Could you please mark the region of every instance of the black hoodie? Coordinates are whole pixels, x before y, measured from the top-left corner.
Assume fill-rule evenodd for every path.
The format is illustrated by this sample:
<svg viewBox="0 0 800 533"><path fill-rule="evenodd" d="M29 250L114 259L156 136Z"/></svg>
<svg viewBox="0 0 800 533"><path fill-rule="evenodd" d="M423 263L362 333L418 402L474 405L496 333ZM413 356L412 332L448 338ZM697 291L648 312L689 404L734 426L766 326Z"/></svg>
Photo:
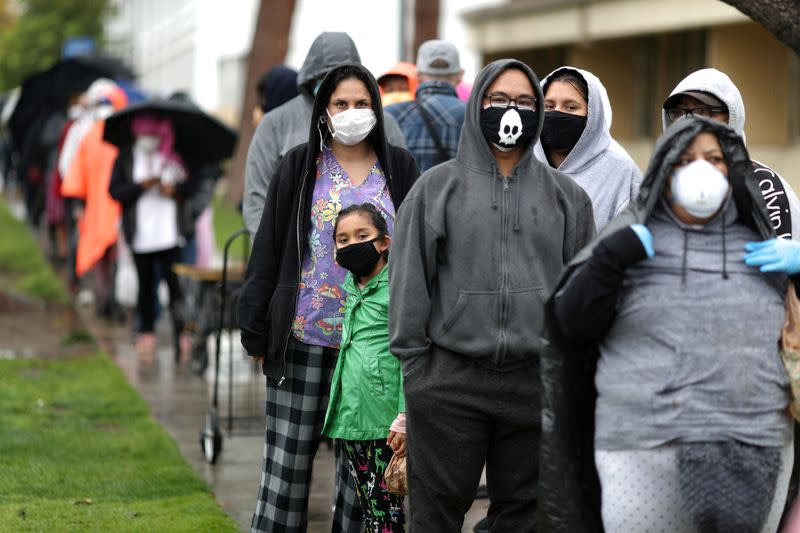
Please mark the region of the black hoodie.
<svg viewBox="0 0 800 533"><path fill-rule="evenodd" d="M237 305L237 321L241 331L242 344L250 355L265 355L264 374L281 379L284 374L286 349L296 308L296 303L302 260L307 248L307 236L311 228L310 214L316 173L316 160L320 151L319 120L326 111L327 103L318 97L314 102L309 130L309 142L291 149L282 160L270 185L260 223L255 237L242 292ZM370 82L368 86L377 123L368 138L374 149L384 172L396 212L419 174L414 158L407 150L387 144L384 126L384 119L377 82L363 66L351 63L341 65L331 70L322 82L318 94L330 94L333 76L341 69L347 67L361 70Z"/></svg>

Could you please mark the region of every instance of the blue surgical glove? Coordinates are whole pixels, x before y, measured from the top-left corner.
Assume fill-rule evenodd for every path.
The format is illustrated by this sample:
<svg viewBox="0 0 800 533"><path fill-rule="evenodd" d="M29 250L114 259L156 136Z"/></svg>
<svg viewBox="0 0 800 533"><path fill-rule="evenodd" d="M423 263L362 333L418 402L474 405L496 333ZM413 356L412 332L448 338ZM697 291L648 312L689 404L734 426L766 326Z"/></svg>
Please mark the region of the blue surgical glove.
<svg viewBox="0 0 800 533"><path fill-rule="evenodd" d="M794 275L800 273L800 243L791 240L780 238L775 238L759 242L750 242L745 245L745 250L750 253L745 255L744 260L747 265L760 267L760 272L780 272L789 275Z"/></svg>
<svg viewBox="0 0 800 533"><path fill-rule="evenodd" d="M634 224L629 227L635 232L641 243L646 253L648 258L654 257L653 239L652 234L648 228L644 225L640 224Z"/></svg>

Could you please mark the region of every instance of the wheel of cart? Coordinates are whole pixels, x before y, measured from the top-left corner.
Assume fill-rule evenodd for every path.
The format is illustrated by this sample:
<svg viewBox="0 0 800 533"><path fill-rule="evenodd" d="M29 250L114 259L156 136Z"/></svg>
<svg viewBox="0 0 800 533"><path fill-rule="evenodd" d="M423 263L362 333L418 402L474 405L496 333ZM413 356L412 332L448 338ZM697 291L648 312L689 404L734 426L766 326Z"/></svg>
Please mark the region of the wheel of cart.
<svg viewBox="0 0 800 533"><path fill-rule="evenodd" d="M214 364L214 378L212 400L211 405L205 418L204 426L200 434L200 441L201 449L208 463L214 464L219 457L222 449L223 437L221 429L219 413L219 389L223 331L227 330L229 334L229 348L230 352L229 369L227 430L230 435L233 430L233 344L231 332L234 327L235 303L241 290L244 274L244 267L232 268L228 266L228 259L231 246L236 239L243 235L248 235L247 230L243 228L230 235L225 244L223 254L223 266L221 272L221 276L214 292L217 296L218 312L213 315L216 320Z"/></svg>
<svg viewBox="0 0 800 533"><path fill-rule="evenodd" d="M200 442L201 450L206 460L210 464L215 464L222 450L222 446L223 438L218 419L217 411L215 407L211 407L206 416L204 426L200 436Z"/></svg>

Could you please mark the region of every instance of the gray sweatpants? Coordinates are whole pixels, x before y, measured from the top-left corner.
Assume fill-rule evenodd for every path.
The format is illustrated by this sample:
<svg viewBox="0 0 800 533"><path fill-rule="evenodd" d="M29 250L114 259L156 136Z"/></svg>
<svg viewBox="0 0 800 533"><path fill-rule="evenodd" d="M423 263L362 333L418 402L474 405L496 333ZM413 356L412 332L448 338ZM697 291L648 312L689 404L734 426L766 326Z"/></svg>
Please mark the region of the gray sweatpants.
<svg viewBox="0 0 800 533"><path fill-rule="evenodd" d="M506 372L500 372L481 367L465 357L434 346L430 353L403 362L403 371L408 437L409 522L412 533L449 533L461 530L465 514L473 502L485 463L490 504L488 515L494 517L493 532L534 532L535 505L538 476L538 452L540 436L540 406L537 365L531 364Z"/></svg>

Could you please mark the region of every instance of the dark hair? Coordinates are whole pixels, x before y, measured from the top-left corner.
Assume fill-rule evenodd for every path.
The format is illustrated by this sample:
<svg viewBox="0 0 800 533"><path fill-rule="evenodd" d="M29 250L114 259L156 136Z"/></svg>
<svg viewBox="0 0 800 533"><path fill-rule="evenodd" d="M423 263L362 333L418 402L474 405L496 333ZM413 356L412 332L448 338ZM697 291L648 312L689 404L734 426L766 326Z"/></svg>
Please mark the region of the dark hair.
<svg viewBox="0 0 800 533"><path fill-rule="evenodd" d="M339 221L348 215L356 213L365 216L378 231L378 237L382 238L388 234L388 226L384 217L373 204L366 202L361 204L354 204L340 210L334 222L333 232L335 237Z"/></svg>
<svg viewBox="0 0 800 533"><path fill-rule="evenodd" d="M376 118L380 121L379 113L382 113L380 98L375 97L371 89L376 83L369 72L359 66L347 64L333 69L326 77L315 98L322 106L323 113L319 116L327 118L324 112L327 109L329 101L333 93L341 82L350 79L356 79L362 82L370 96L372 109L376 114ZM378 137L377 126L368 135L367 140L377 152L379 142ZM327 127L323 126L319 128L326 142L332 135Z"/></svg>
<svg viewBox="0 0 800 533"><path fill-rule="evenodd" d="M589 95L588 85L585 79L576 71L572 69L562 68L553 73L547 80L543 88L543 92L545 95L551 83L556 81L568 83L574 87L581 95L586 103L588 104L588 93Z"/></svg>

